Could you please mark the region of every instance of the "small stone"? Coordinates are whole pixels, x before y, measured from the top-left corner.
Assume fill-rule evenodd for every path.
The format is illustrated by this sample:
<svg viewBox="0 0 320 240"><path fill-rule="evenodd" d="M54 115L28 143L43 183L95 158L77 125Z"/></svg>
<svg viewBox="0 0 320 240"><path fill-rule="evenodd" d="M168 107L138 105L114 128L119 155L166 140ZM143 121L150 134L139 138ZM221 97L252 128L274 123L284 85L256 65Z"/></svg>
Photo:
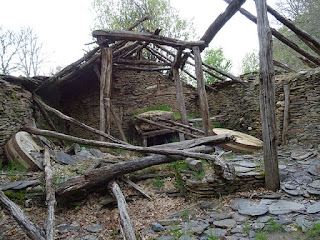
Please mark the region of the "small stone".
<svg viewBox="0 0 320 240"><path fill-rule="evenodd" d="M201 221L195 221L191 220L191 221L183 223L181 227L182 232L184 233L188 233L192 232L193 234L200 235L207 229L210 225Z"/></svg>
<svg viewBox="0 0 320 240"><path fill-rule="evenodd" d="M262 217L258 217L257 220L262 223L264 223L268 222L271 218L270 216L260 216Z"/></svg>
<svg viewBox="0 0 320 240"><path fill-rule="evenodd" d="M248 236L250 238L254 238L256 236L256 232L252 230L250 230Z"/></svg>
<svg viewBox="0 0 320 240"><path fill-rule="evenodd" d="M80 226L75 224L60 224L62 225L58 225L56 228L59 232L70 231L75 230L79 230L80 228Z"/></svg>
<svg viewBox="0 0 320 240"><path fill-rule="evenodd" d="M308 189L307 187L307 192L311 194L312 195L320 195L320 190L319 190L309 187Z"/></svg>
<svg viewBox="0 0 320 240"><path fill-rule="evenodd" d="M302 231L302 232L306 232L312 225L313 223L308 220L306 216L302 215L299 215L296 219L295 221L298 226L301 227Z"/></svg>
<svg viewBox="0 0 320 240"><path fill-rule="evenodd" d="M291 224L293 222L292 219L285 215L279 215L277 220L275 222L279 224L286 225Z"/></svg>
<svg viewBox="0 0 320 240"><path fill-rule="evenodd" d="M260 230L264 228L265 224L260 222L256 222L252 224L253 231L254 230Z"/></svg>
<svg viewBox="0 0 320 240"><path fill-rule="evenodd" d="M96 233L100 232L103 228L103 226L101 225L92 225L87 227L87 231L94 233Z"/></svg>
<svg viewBox="0 0 320 240"><path fill-rule="evenodd" d="M196 240L196 238L191 237L188 235L183 235L178 239L181 240Z"/></svg>
<svg viewBox="0 0 320 240"><path fill-rule="evenodd" d="M217 236L215 237L220 237L226 235L227 233L227 231L223 229L217 228L209 228L209 229L204 232L204 233L210 237L210 236L212 237Z"/></svg>
<svg viewBox="0 0 320 240"><path fill-rule="evenodd" d="M216 227L229 228L234 228L232 227L236 226L236 221L232 219L223 219L225 220L215 221L214 220L213 225L218 226Z"/></svg>
<svg viewBox="0 0 320 240"><path fill-rule="evenodd" d="M288 183L284 185L285 188L289 190L295 190L297 187L291 184L288 184Z"/></svg>
<svg viewBox="0 0 320 240"><path fill-rule="evenodd" d="M245 173L255 170L252 168L243 167L239 166L235 166L235 171L238 173Z"/></svg>
<svg viewBox="0 0 320 240"><path fill-rule="evenodd" d="M152 231L153 230L156 232L160 232L165 230L163 226L160 224L155 222L151 224Z"/></svg>
<svg viewBox="0 0 320 240"><path fill-rule="evenodd" d="M248 217L246 216L241 215L237 213L236 213L232 216L234 220L238 223L242 223L246 221L247 219L248 221Z"/></svg>
<svg viewBox="0 0 320 240"><path fill-rule="evenodd" d="M268 212L268 208L265 204L261 203L257 204L256 203L246 199L236 199L232 201L231 207L234 209L238 210L240 214L242 214L252 216L256 216L263 215Z"/></svg>
<svg viewBox="0 0 320 240"><path fill-rule="evenodd" d="M99 238L93 235L86 235L86 237L85 235L83 239L86 240L99 240Z"/></svg>
<svg viewBox="0 0 320 240"><path fill-rule="evenodd" d="M210 217L213 218L213 219L218 221L219 220L228 219L226 218L231 218L233 214L229 212L225 212L223 213L214 213L210 214Z"/></svg>
<svg viewBox="0 0 320 240"><path fill-rule="evenodd" d="M283 188L284 192L285 192L290 195L295 196L299 196L303 195L303 191L299 190L290 190Z"/></svg>
<svg viewBox="0 0 320 240"><path fill-rule="evenodd" d="M256 163L244 161L240 161L233 164L243 167L250 168L254 168L258 166L258 164Z"/></svg>
<svg viewBox="0 0 320 240"><path fill-rule="evenodd" d="M238 225L236 227L232 228L231 233L243 233L244 232L243 227L244 226Z"/></svg>
<svg viewBox="0 0 320 240"><path fill-rule="evenodd" d="M307 213L312 214L319 212L320 212L320 201L319 201L315 203L314 204L309 206L307 209Z"/></svg>
<svg viewBox="0 0 320 240"><path fill-rule="evenodd" d="M307 170L309 173L315 176L320 176L320 159L317 160L312 162L312 163L308 169Z"/></svg>
<svg viewBox="0 0 320 240"><path fill-rule="evenodd" d="M314 181L307 186L309 186L313 188L318 189L320 190L320 180L316 180Z"/></svg>
<svg viewBox="0 0 320 240"><path fill-rule="evenodd" d="M164 235L160 237L159 236L158 240L174 240L176 239L172 236L166 236Z"/></svg>
<svg viewBox="0 0 320 240"><path fill-rule="evenodd" d="M305 206L302 204L290 201L284 200L280 200L276 202L271 204L269 207L269 212L272 214L278 215L281 214L285 214L289 213L293 211L301 211L305 210Z"/></svg>
<svg viewBox="0 0 320 240"><path fill-rule="evenodd" d="M163 226L176 225L181 223L181 219L161 219L163 220L158 220L158 223L162 225Z"/></svg>

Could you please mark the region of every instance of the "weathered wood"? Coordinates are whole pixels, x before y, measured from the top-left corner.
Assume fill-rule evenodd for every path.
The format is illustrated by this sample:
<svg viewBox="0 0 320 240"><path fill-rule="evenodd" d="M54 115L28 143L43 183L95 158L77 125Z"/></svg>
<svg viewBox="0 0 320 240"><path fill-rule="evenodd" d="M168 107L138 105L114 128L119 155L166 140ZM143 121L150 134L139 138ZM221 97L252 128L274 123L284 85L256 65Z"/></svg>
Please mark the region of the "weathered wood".
<svg viewBox="0 0 320 240"><path fill-rule="evenodd" d="M114 67L118 69L127 70L145 71L166 71L172 69L169 67L153 67L155 68L147 67L138 67L127 65L115 65Z"/></svg>
<svg viewBox="0 0 320 240"><path fill-rule="evenodd" d="M143 195L149 199L152 200L152 198L138 185L132 181L128 178L127 177L123 177L122 180L131 186Z"/></svg>
<svg viewBox="0 0 320 240"><path fill-rule="evenodd" d="M176 92L176 98L179 109L180 114L182 123L186 125L188 125L188 119L186 110L185 99L183 94L183 90L182 83L180 79L179 68L180 68L181 60L182 49L180 48L177 53L174 61L172 69ZM185 140L184 136L183 134L179 134L180 140L181 141Z"/></svg>
<svg viewBox="0 0 320 240"><path fill-rule="evenodd" d="M71 117L64 114L58 110L49 106L43 102L39 99L38 100L38 101L46 110L51 112L58 116L59 117L74 124L91 132L109 139L111 141L123 144L128 144L110 135L100 131L85 124Z"/></svg>
<svg viewBox="0 0 320 240"><path fill-rule="evenodd" d="M167 37L160 36L152 34L146 33L137 32L121 30L110 30L104 29L102 30L96 30L92 32L93 37L97 37L102 36L108 39L109 40L116 41L120 40L133 41L144 41L148 42L155 43L172 46L175 47L187 47L189 48L195 46L203 45L205 41L197 41L191 42L179 40Z"/></svg>
<svg viewBox="0 0 320 240"><path fill-rule="evenodd" d="M280 181L278 164L277 145L277 136L275 110L275 98L274 77L273 62L272 39L272 35L267 16L267 11L266 0L261 0L259 1L255 1L257 12L257 23L259 42L259 61L260 73L259 77L260 87L260 110L262 123L263 143L266 188L276 192L280 187Z"/></svg>
<svg viewBox="0 0 320 240"><path fill-rule="evenodd" d="M29 220L21 208L9 199L3 192L4 191L0 191L0 200L2 204L3 207L11 214L18 224L30 239L35 240L46 240L45 234L41 228L37 225Z"/></svg>
<svg viewBox="0 0 320 240"><path fill-rule="evenodd" d="M317 64L318 65L320 65L320 58L312 54L301 48L295 43L290 40L276 30L272 28L270 28L272 32L272 35L275 37L280 41L286 45L302 55L311 61ZM250 20L256 24L257 24L257 17L256 17L246 10L242 8L239 9L239 10L241 14L242 14L248 18ZM231 0L223 0L227 3L230 4L231 2Z"/></svg>
<svg viewBox="0 0 320 240"><path fill-rule="evenodd" d="M156 122L148 119L143 118L136 116L134 117L140 120L156 126L163 128L169 129L174 131L184 133L182 134L188 135L192 137L196 137L194 138L201 137L198 135L196 135L180 129L176 127L172 127L162 124Z"/></svg>
<svg viewBox="0 0 320 240"><path fill-rule="evenodd" d="M221 120L227 115L218 115L210 117L210 120L213 121L217 120ZM192 123L197 122L201 122L202 120L202 118L196 118L192 119L189 119L189 122Z"/></svg>
<svg viewBox="0 0 320 240"><path fill-rule="evenodd" d="M205 135L204 134L203 130L198 129L190 126L191 125L182 124L178 122L173 121L168 119L159 118L160 121L163 121L177 126L180 127L191 130L192 131L194 131L201 134L201 135ZM201 122L201 119L200 120Z"/></svg>
<svg viewBox="0 0 320 240"><path fill-rule="evenodd" d="M316 68L317 66L317 64L316 64L303 56L298 56L298 57L303 63L311 68Z"/></svg>
<svg viewBox="0 0 320 240"><path fill-rule="evenodd" d="M313 36L300 28L297 26L291 21L287 19L274 9L269 6L267 6L267 11L270 13L278 20L292 31L298 36L312 43L316 48L320 50L320 41L317 37Z"/></svg>
<svg viewBox="0 0 320 240"><path fill-rule="evenodd" d="M49 240L53 240L54 238L54 224L55 220L54 211L56 202L55 198L54 181L53 176L53 172L51 168L50 156L49 149L48 147L45 147L44 152L44 161L43 161L45 176L46 183L45 187L46 191L46 204L48 207L47 211L47 215L45 223L45 227L46 239Z"/></svg>
<svg viewBox="0 0 320 240"><path fill-rule="evenodd" d="M274 67L275 66L276 66L280 68L284 69L289 72L296 73L297 71L280 62L275 60L273 60Z"/></svg>
<svg viewBox="0 0 320 240"><path fill-rule="evenodd" d="M120 118L117 116L114 110L112 105L110 105L110 110L114 120L116 124L119 131L121 137L124 142L128 142L124 133L121 122Z"/></svg>
<svg viewBox="0 0 320 240"><path fill-rule="evenodd" d="M145 157L126 162L122 162L99 168L88 172L84 175L73 178L61 184L56 190L56 195L64 196L87 189L91 189L95 186L107 183L110 180L128 173L144 169L151 166L163 164L172 162L178 160L179 158L163 155L157 154ZM210 145L218 144L232 138L232 136L223 136L214 136L203 138L202 140L198 139L191 140L170 144L165 148L171 149L186 149L183 151L190 151L188 152L198 151L209 152L213 150L212 146L202 145L198 144L206 144ZM219 175L223 172L223 177L230 179L230 180L234 178L234 168L228 165L224 166L219 166L215 167L216 174ZM159 145L158 148L162 148ZM219 162L223 162L220 159Z"/></svg>
<svg viewBox="0 0 320 240"><path fill-rule="evenodd" d="M111 87L112 73L112 49L110 48L102 48L101 51L102 52L101 57L102 57L101 64L100 85L100 102L99 100L100 106L100 130L101 132L105 132L110 135L110 124L111 124L110 120L111 116L110 107ZM102 141L106 140L101 135L100 140Z"/></svg>
<svg viewBox="0 0 320 240"><path fill-rule="evenodd" d="M38 87L38 86L44 82L40 80L40 79L24 77L21 76L17 77L9 75L6 75L0 74L0 79L2 79L8 82L21 85L28 90L32 91Z"/></svg>
<svg viewBox="0 0 320 240"><path fill-rule="evenodd" d="M205 137L206 136L212 135L212 128L210 119L209 110L204 80L202 68L202 64L199 47L193 47L193 51L195 59L195 66L197 81L197 87L199 98L200 112L201 110L202 119L204 130Z"/></svg>
<svg viewBox="0 0 320 240"><path fill-rule="evenodd" d="M56 131L58 131L56 127L50 117L46 111L44 107L40 102L38 98L34 92L32 95L33 99L37 104L43 117L44 117L49 126L50 126L51 130ZM61 145L62 146L66 146L66 145L63 141L59 140L59 141Z"/></svg>
<svg viewBox="0 0 320 240"><path fill-rule="evenodd" d="M200 40L204 41L206 45L201 46L201 52L206 47L207 47L212 40L219 31L224 25L240 8L244 3L247 0L233 0L228 6L224 12L219 15L216 19L209 27L201 38Z"/></svg>
<svg viewBox="0 0 320 240"><path fill-rule="evenodd" d="M163 62L159 62L148 60L139 60L123 59L116 59L118 60L114 61L115 63L122 64L137 65L135 66L140 65L145 65L149 66L147 65L162 66L170 66L170 64L168 63Z"/></svg>
<svg viewBox="0 0 320 240"><path fill-rule="evenodd" d="M290 105L290 85L286 84L284 84L284 92L285 102L283 122L282 140L282 144L285 144L287 141L288 136L288 132L290 117L289 113Z"/></svg>
<svg viewBox="0 0 320 240"><path fill-rule="evenodd" d="M120 217L120 224L121 224L124 236L123 235L124 239L129 240L136 240L135 234L132 226L130 218L127 211L126 202L125 198L118 184L113 179L108 185L109 191L110 189L117 201L118 208Z"/></svg>

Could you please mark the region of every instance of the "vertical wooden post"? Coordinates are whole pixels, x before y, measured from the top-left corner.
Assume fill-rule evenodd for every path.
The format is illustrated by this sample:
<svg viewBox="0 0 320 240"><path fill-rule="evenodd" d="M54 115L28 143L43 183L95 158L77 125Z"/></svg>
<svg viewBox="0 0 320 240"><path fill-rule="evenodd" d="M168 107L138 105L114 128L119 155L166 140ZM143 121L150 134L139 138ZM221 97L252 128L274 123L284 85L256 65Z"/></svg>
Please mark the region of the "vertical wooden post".
<svg viewBox="0 0 320 240"><path fill-rule="evenodd" d="M266 0L257 0L255 1L257 13L257 25L259 41L259 45L260 73L259 77L260 87L260 109L262 124L263 144L264 158L265 174L266 188L275 191L280 188L280 182L277 151L277 139L275 107L275 100L274 77L273 63L272 40L272 35L267 16L267 9Z"/></svg>
<svg viewBox="0 0 320 240"><path fill-rule="evenodd" d="M288 136L289 121L289 117L290 99L290 86L288 84L284 84L284 89L285 105L284 110L283 123L282 140L282 144L285 144L287 140Z"/></svg>
<svg viewBox="0 0 320 240"><path fill-rule="evenodd" d="M179 71L181 59L181 56L182 50L180 49L175 57L175 58L172 69L173 73L174 80L175 84L176 93L176 97L178 105L182 123L186 125L189 125L186 109L184 96L183 93L183 88L182 83L180 79ZM184 135L183 133L179 133L179 135L180 141L181 141L185 140Z"/></svg>
<svg viewBox="0 0 320 240"><path fill-rule="evenodd" d="M194 46L193 49L195 64L196 75L197 81L197 86L199 98L200 105L200 109L202 116L202 121L203 123L205 136L213 135L212 134L212 128L210 119L209 110L204 80L203 74L202 63L200 52L200 50L198 46Z"/></svg>
<svg viewBox="0 0 320 240"><path fill-rule="evenodd" d="M112 49L110 48L101 48L102 58L101 65L100 86L100 131L110 134L110 121L111 117L110 106L111 88L112 74ZM103 137L100 138L103 142L106 139Z"/></svg>

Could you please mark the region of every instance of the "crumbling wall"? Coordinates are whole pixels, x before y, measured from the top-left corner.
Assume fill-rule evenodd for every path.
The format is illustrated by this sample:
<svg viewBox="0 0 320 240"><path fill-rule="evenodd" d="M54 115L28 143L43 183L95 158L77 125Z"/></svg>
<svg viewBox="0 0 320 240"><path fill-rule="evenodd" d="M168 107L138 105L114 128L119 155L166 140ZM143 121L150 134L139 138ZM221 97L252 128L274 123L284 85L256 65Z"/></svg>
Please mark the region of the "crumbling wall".
<svg viewBox="0 0 320 240"><path fill-rule="evenodd" d="M136 133L131 123L132 116L136 113L147 108L162 105L168 105L176 112L178 108L176 101L175 88L173 80L159 72L142 71L120 70L114 69L112 79L112 84L111 103L116 113L122 120L122 125L125 133L130 139ZM95 75L90 78L85 78L77 81L76 85L63 88L63 93L61 97L60 106L61 110L67 114L95 128L99 129L99 81ZM187 112L192 113L197 112L197 108L196 104L198 101L196 90L190 86L184 85L184 93L186 101ZM71 134L80 135L83 137L97 137L72 125L67 125L67 131ZM117 126L112 122L111 131L112 135L119 137Z"/></svg>
<svg viewBox="0 0 320 240"><path fill-rule="evenodd" d="M0 80L0 161L5 158L4 146L9 139L20 129L22 125L34 123L33 122L32 94L24 89L19 85L11 84L1 79Z"/></svg>
<svg viewBox="0 0 320 240"><path fill-rule="evenodd" d="M296 74L276 75L275 80L276 114L278 134L279 141L281 141L283 121L284 101L284 94L283 85L285 83L290 85L290 110L289 108L290 119L288 135L288 140L302 144L310 143L315 144L320 144L320 68L312 70L304 71ZM225 114L224 120L221 124L230 129L241 131L255 136L261 138L262 134L261 129L261 122L259 106L259 85L257 77L249 79L248 83L244 84L236 84L230 85L220 88L216 91L207 91L210 111L212 115Z"/></svg>

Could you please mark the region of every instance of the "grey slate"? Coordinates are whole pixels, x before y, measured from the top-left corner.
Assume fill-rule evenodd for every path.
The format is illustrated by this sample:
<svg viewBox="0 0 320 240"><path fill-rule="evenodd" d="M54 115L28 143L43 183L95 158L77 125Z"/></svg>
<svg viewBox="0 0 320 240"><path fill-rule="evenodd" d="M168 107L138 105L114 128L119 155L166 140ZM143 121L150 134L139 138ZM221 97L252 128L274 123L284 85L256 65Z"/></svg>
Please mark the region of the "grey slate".
<svg viewBox="0 0 320 240"><path fill-rule="evenodd" d="M271 214L275 214L277 215L281 214L285 214L289 213L293 211L303 211L305 210L305 206L302 204L296 202L284 200L279 200L279 201L272 203L269 207L269 211Z"/></svg>

